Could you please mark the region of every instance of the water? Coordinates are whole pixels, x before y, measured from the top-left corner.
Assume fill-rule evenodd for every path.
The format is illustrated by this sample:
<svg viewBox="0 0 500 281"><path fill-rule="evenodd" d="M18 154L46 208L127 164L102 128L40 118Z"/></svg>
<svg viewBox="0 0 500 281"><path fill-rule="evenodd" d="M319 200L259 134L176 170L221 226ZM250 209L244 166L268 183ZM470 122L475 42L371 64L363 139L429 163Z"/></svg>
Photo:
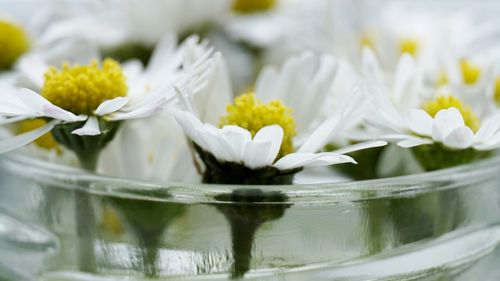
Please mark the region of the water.
<svg viewBox="0 0 500 281"><path fill-rule="evenodd" d="M152 185L122 182L95 177L79 176L72 171L52 171L48 168L31 167L22 162L0 161L0 280L225 280L238 278L251 280L500 280L500 271L497 266L500 255L500 188L495 164L487 163L472 170L459 173L430 175L422 179L413 177L403 181L362 182L357 186L305 186L285 192L286 197L258 197L271 191L265 190L246 198L231 197L234 202L224 202L219 195L230 191L216 188L200 194L186 186L173 185L165 189ZM92 229L85 239L78 235L79 218L75 212L76 201L82 195L82 190L90 190L87 207L83 211L90 219L84 223ZM93 274L82 272L81 249L94 259L85 266L95 264ZM248 203L248 198L259 202Z"/></svg>

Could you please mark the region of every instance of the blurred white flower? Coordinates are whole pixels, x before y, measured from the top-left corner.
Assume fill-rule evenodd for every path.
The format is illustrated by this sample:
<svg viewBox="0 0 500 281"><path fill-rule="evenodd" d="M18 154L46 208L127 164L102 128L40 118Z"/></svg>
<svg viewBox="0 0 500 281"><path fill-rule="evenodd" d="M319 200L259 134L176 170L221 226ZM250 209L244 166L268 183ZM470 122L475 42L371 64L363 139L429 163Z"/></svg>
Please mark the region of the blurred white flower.
<svg viewBox="0 0 500 281"><path fill-rule="evenodd" d="M80 7L82 2L67 0L59 0L55 3L64 5L75 12L72 16L57 22L51 26L44 38L48 42L71 36L79 36L97 44L101 47L110 47L129 42L153 45L159 41L167 33L182 35L192 29L196 29L213 23L218 16L226 10L228 5L227 0L215 0L211 1L197 0L176 0L168 1L146 0L110 0L104 1L96 0L86 1L86 9L81 8L71 9L75 6Z"/></svg>

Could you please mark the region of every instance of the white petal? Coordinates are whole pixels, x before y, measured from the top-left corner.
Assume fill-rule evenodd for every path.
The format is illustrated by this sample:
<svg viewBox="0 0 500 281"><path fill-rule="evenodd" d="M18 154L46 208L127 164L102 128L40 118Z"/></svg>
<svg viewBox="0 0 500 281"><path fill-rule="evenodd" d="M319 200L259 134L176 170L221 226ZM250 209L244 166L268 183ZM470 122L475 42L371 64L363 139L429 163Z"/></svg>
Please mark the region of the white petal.
<svg viewBox="0 0 500 281"><path fill-rule="evenodd" d="M429 139L413 137L412 137L405 139L398 142L397 143L398 146L405 148L409 148L418 146L422 145L431 144L433 143L433 141Z"/></svg>
<svg viewBox="0 0 500 281"><path fill-rule="evenodd" d="M343 147L339 149L332 151L333 153L342 154L347 154L353 152L370 148L379 147L387 145L387 142L383 141L366 141L368 142L363 142L348 146Z"/></svg>
<svg viewBox="0 0 500 281"><path fill-rule="evenodd" d="M54 105L37 93L31 90L23 88L18 91L18 96L23 102L26 106L37 112L42 116L48 117L68 122L73 122L82 121L86 118L79 117L72 113Z"/></svg>
<svg viewBox="0 0 500 281"><path fill-rule="evenodd" d="M350 157L345 155L341 155L336 153L292 153L283 157L276 162L273 166L278 169L285 170L303 167L310 166L308 167L317 166L325 166L334 164L347 163L357 163Z"/></svg>
<svg viewBox="0 0 500 281"><path fill-rule="evenodd" d="M224 138L229 145L228 149L232 150L235 156L233 162L239 162L243 160L244 151L247 143L251 142L251 135L249 131L237 126L228 125L230 126L225 126L220 130Z"/></svg>
<svg viewBox="0 0 500 281"><path fill-rule="evenodd" d="M270 150L273 145L274 144L270 141L261 142L253 141L249 143L248 142L245 148L243 161L245 166L249 168L254 169L261 168L267 166L271 166L274 160L269 161Z"/></svg>
<svg viewBox="0 0 500 281"><path fill-rule="evenodd" d="M124 74L127 79L128 83L130 83L130 81L137 81L141 75L143 73L144 69L142 62L136 59L133 59L122 63L122 69Z"/></svg>
<svg viewBox="0 0 500 281"><path fill-rule="evenodd" d="M200 137L204 140L208 147L207 151L211 153L218 159L222 161L229 162L237 162L240 160L236 150L231 148L232 147L228 142L221 134L219 128L214 128L214 130L209 130L199 131ZM206 130L209 128L208 123L204 126Z"/></svg>
<svg viewBox="0 0 500 281"><path fill-rule="evenodd" d="M16 116L18 117L5 118L1 118L0 116L0 125L10 124L13 123L21 121L28 119L32 118L31 117L21 116Z"/></svg>
<svg viewBox="0 0 500 281"><path fill-rule="evenodd" d="M376 81L381 81L382 77L382 72L379 61L378 60L375 54L372 49L368 47L364 47L362 51L362 61L363 73L367 78L372 79Z"/></svg>
<svg viewBox="0 0 500 281"><path fill-rule="evenodd" d="M107 120L113 121L126 120L146 118L151 116L159 112L168 101L167 97L160 97L154 100L148 101L148 103L134 109L130 111L123 111L117 112L106 117Z"/></svg>
<svg viewBox="0 0 500 281"><path fill-rule="evenodd" d="M500 113L497 113L490 117L485 120L476 134L476 140L479 142L485 142L489 140L500 128Z"/></svg>
<svg viewBox="0 0 500 281"><path fill-rule="evenodd" d="M182 52L177 52L176 48L177 44L177 37L171 34L166 34L157 44L151 57L148 63L147 70L148 74L155 73L164 73L165 68L172 67L177 67L181 64L182 60Z"/></svg>
<svg viewBox="0 0 500 281"><path fill-rule="evenodd" d="M282 143L284 132L282 128L278 125L270 125L272 126L267 126L259 130L254 137L252 141L255 142L267 142L267 141L271 142L271 146L269 149L267 157L263 161L267 163L273 163L277 156L279 152Z"/></svg>
<svg viewBox="0 0 500 281"><path fill-rule="evenodd" d="M454 130L459 127L464 126L464 121L462 116L458 109L452 107L447 109L443 109L438 112L434 118L433 127L433 131L432 135L434 140L442 142L446 136L447 136Z"/></svg>
<svg viewBox="0 0 500 281"><path fill-rule="evenodd" d="M474 134L470 128L466 126L462 126L455 129L446 136L443 141L443 144L448 147L453 148L463 149L467 148L471 146L474 140Z"/></svg>
<svg viewBox="0 0 500 281"><path fill-rule="evenodd" d="M54 120L41 127L31 131L11 138L5 139L0 141L0 154L3 153L14 150L28 144L32 142L46 133L52 130L60 121Z"/></svg>
<svg viewBox="0 0 500 281"><path fill-rule="evenodd" d="M313 131L309 137L302 145L297 152L302 153L312 153L317 151L323 147L327 143L329 138L339 124L340 120L340 116L336 115L333 115L325 121Z"/></svg>
<svg viewBox="0 0 500 281"><path fill-rule="evenodd" d="M124 107L130 100L128 97L118 97L113 99L102 102L95 111L96 116L101 116L109 114L117 111Z"/></svg>
<svg viewBox="0 0 500 281"><path fill-rule="evenodd" d="M419 109L412 109L407 112L406 118L409 128L414 132L420 135L428 136L432 136L433 122L432 118L426 111Z"/></svg>
<svg viewBox="0 0 500 281"><path fill-rule="evenodd" d="M383 135L376 136L378 137L376 138L381 139L389 141L398 141L405 140L411 138L415 137L414 136L410 134L387 134Z"/></svg>
<svg viewBox="0 0 500 281"><path fill-rule="evenodd" d="M25 56L22 56L18 63L16 67L20 70L25 77L29 79L31 83L39 89L41 89L43 85L44 79L44 73L48 70L49 66L45 64L42 59L35 55L29 55Z"/></svg>
<svg viewBox="0 0 500 281"><path fill-rule="evenodd" d="M82 136L89 135L87 136L92 136L101 134L101 132L99 128L98 119L95 117L90 117L86 122L83 127L80 128L72 131L72 134L74 134Z"/></svg>
<svg viewBox="0 0 500 281"><path fill-rule="evenodd" d="M415 76L415 62L409 54L404 54L399 60L395 75L394 80L393 98L399 103L400 100L404 98L409 98L405 95L409 94L405 91L409 89L409 84Z"/></svg>
<svg viewBox="0 0 500 281"><path fill-rule="evenodd" d="M202 149L207 150L208 148L200 138L198 131L201 131L203 129L203 125L197 117L193 114L189 112L183 111L179 111L174 114L175 118L186 134L192 141L199 145Z"/></svg>
<svg viewBox="0 0 500 281"><path fill-rule="evenodd" d="M479 144L474 145L474 148L478 150L491 150L500 147L500 133L496 133L496 134L492 136L487 140L481 140L477 143Z"/></svg>

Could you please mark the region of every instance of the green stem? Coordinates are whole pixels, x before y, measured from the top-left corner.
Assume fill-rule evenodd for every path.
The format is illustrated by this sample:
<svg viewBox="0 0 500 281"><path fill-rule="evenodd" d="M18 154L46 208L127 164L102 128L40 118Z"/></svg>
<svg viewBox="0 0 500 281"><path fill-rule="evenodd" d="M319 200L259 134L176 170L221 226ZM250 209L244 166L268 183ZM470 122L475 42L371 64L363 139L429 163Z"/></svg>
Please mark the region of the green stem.
<svg viewBox="0 0 500 281"><path fill-rule="evenodd" d="M75 195L75 215L78 239L79 237L77 262L80 270L83 271L92 273L96 271L96 261L94 249L95 227L95 215L93 211L90 195L85 191L76 190ZM78 158L82 168L89 171L95 171L97 166L98 152L93 153L79 153Z"/></svg>

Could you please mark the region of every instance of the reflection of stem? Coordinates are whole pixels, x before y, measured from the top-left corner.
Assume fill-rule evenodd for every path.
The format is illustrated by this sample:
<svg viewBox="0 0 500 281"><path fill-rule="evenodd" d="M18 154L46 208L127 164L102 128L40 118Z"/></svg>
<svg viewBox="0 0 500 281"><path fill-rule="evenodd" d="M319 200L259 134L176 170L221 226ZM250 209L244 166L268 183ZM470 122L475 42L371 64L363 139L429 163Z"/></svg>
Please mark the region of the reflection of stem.
<svg viewBox="0 0 500 281"><path fill-rule="evenodd" d="M387 220L388 212L386 204L382 201L374 199L369 201L368 202L364 209L366 213L367 223L368 232L366 238L368 242L368 250L370 255L376 254L380 252L384 249L385 245L385 237L384 235L386 226L385 221Z"/></svg>
<svg viewBox="0 0 500 281"><path fill-rule="evenodd" d="M90 272L95 272L96 268L94 247L95 227L95 215L91 206L91 199L89 194L84 191L75 191L75 212L77 228L77 234L79 238L78 249L78 266L81 271ZM82 168L91 171L95 171L97 163L97 153L90 153L86 155L78 155Z"/></svg>
<svg viewBox="0 0 500 281"><path fill-rule="evenodd" d="M157 278L161 273L158 267L159 253L159 248L164 234L174 219L181 215L185 211L185 206L177 203L148 201L139 199L119 198L113 198L112 202L123 217L129 230L134 234L140 247L142 268L145 276L149 278ZM151 194L158 197L168 198L169 194L163 190L158 194Z"/></svg>
<svg viewBox="0 0 500 281"><path fill-rule="evenodd" d="M287 197L279 192L264 192L258 189L238 189L229 194L223 194L216 196L216 199L221 201L230 202L230 204L223 204L216 206L225 216L229 223L231 228L231 233L233 256L234 261L231 276L232 279L237 279L242 277L250 268L252 257L251 253L254 242L254 237L261 224L271 221L280 219L284 215L285 211L291 205L285 204ZM260 205L255 203L266 203L271 203Z"/></svg>
<svg viewBox="0 0 500 281"><path fill-rule="evenodd" d="M404 198L396 198L391 200L391 216L398 238L400 244L407 244L422 240L433 236L434 229L434 225L436 218L438 206L436 200L436 194L430 193L414 197Z"/></svg>
<svg viewBox="0 0 500 281"><path fill-rule="evenodd" d="M254 240L254 236L261 223L243 218L235 218L230 220L231 232L233 238L232 241L233 258L234 260L232 276L233 279L241 278L248 271L250 267L250 263L252 258L251 253Z"/></svg>
<svg viewBox="0 0 500 281"><path fill-rule="evenodd" d="M144 232L136 231L139 238L139 243L141 248L142 264L145 276L150 278L154 278L159 276L159 271L157 263L158 254L159 250L158 251L158 246L161 240L161 233L147 234Z"/></svg>
<svg viewBox="0 0 500 281"><path fill-rule="evenodd" d="M445 191L439 193L437 200L438 204L436 212L436 216L434 226L434 235L440 236L456 228L458 224L460 224L463 219L463 211L460 205L461 203L459 195L454 191Z"/></svg>

